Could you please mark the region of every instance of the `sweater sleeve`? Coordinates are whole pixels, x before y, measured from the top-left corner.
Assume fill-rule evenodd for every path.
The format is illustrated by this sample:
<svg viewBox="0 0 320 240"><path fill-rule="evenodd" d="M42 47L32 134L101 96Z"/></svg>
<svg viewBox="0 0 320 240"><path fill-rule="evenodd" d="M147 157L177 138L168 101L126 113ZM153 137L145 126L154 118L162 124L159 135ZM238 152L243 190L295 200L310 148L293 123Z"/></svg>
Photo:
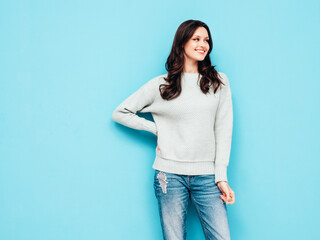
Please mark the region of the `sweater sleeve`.
<svg viewBox="0 0 320 240"><path fill-rule="evenodd" d="M221 85L221 89L219 103L215 118L214 130L215 136L215 145L216 149L215 162L215 183L222 181L227 181L227 167L229 163L229 160L231 148L232 135L233 125L233 115L232 96L228 77L224 73L220 73L222 80L225 85Z"/></svg>
<svg viewBox="0 0 320 240"><path fill-rule="evenodd" d="M139 116L135 113L140 111L146 107L151 105L155 97L156 91L156 78L150 80L141 87L135 92L126 99L113 111L112 115L112 119L117 122L125 126L135 129L139 130L143 130L151 132L155 134L157 130L155 122L146 119Z"/></svg>

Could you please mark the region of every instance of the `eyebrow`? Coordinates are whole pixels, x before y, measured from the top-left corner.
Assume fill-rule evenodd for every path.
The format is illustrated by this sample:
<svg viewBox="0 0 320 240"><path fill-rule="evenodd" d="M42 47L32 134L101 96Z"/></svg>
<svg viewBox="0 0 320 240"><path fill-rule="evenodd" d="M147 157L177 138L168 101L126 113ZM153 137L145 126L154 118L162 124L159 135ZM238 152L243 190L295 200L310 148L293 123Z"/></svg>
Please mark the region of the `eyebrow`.
<svg viewBox="0 0 320 240"><path fill-rule="evenodd" d="M194 37L202 37L199 35L194 35ZM207 38L209 39L209 37L204 37Z"/></svg>

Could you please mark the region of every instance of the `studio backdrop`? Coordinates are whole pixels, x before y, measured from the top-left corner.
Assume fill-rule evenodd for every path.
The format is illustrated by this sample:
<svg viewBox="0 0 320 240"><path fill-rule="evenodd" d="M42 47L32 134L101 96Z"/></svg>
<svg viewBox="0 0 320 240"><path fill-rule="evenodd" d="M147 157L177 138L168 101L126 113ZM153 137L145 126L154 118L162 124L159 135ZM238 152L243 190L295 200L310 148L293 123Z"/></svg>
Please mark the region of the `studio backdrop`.
<svg viewBox="0 0 320 240"><path fill-rule="evenodd" d="M234 113L234 126L228 176L229 184L235 192L235 204L227 206L232 240L307 239L320 239L318 228L319 205L320 127L320 67L320 2L315 0L225 1L206 0L202 1L128 1L104 1L100 0L84 1L68 0L62 1L13 0L0 2L0 240L127 240L161 240L162 236L157 203L153 187L154 170L152 166L156 152L157 138L153 133L128 128L112 121L112 111L125 99L153 77L166 73L165 65L178 25L189 19L199 19L210 27L213 43L211 59L217 70L226 74L230 80ZM187 239L192 240L205 239L195 208L190 204L187 225ZM147 113L139 115L152 121L152 116Z"/></svg>

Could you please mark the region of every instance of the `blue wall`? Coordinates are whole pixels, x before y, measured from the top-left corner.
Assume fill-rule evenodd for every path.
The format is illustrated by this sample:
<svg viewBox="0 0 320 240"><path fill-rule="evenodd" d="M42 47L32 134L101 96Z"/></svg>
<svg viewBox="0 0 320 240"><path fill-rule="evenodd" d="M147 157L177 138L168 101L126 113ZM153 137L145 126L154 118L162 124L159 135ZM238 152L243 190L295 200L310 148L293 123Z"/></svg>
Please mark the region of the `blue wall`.
<svg viewBox="0 0 320 240"><path fill-rule="evenodd" d="M233 94L234 114L234 127L231 157L228 172L229 184L236 194L236 204L227 205L232 239L250 240L285 239L319 239L318 220L320 209L317 202L319 198L320 86L319 70L320 54L320 2L308 0L256 1L251 0L239 1L111 1L94 0L90 1L23 1L14 0L0 2L0 236L2 240L55 240L114 239L161 240L162 236L157 204L153 189L153 173L152 164L155 156L156 136L148 132L129 129L112 121L111 115L116 106L150 79L165 72L164 64L169 53L175 32L180 23L188 19L198 19L207 23L212 31L214 47L211 57L218 70L228 74ZM188 216L188 239L199 240L204 237L195 209L191 204Z"/></svg>

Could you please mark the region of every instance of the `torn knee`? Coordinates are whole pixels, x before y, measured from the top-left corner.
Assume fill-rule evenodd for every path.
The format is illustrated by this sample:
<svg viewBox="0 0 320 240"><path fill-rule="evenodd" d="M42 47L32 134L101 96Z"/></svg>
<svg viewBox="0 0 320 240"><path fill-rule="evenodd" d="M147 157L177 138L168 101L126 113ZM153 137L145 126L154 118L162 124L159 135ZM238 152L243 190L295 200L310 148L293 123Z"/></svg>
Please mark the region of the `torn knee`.
<svg viewBox="0 0 320 240"><path fill-rule="evenodd" d="M168 182L166 181L167 177L165 173L160 171L157 175L158 180L159 178L160 185L162 189L163 194L164 193L167 193L167 188L166 190L167 184Z"/></svg>

